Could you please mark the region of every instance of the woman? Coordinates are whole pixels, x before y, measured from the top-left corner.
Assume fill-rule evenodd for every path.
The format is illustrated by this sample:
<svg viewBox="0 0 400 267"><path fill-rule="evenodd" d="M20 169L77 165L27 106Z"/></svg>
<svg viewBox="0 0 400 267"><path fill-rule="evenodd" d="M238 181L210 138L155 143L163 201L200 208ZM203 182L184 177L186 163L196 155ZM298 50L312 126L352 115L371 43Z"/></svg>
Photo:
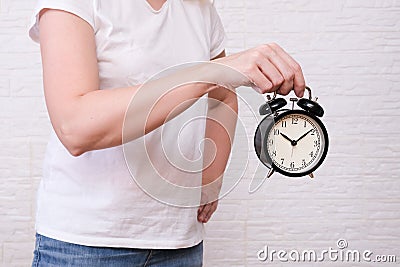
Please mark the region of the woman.
<svg viewBox="0 0 400 267"><path fill-rule="evenodd" d="M152 151L163 151L156 130L165 123L172 111L179 114L191 106L181 104L205 96L219 102L212 109L218 118L226 107L237 112L237 100L233 88L243 85L251 85L261 93L272 92L287 94L293 89L298 96L303 96L305 84L300 65L276 44L264 45L226 57L224 50L224 30L214 6L206 0L134 0L130 1L88 0L73 1L61 0L38 0L29 34L32 39L40 43L42 59L45 96L50 119L54 130L47 148L42 181L39 187L36 226L37 232L33 266L202 266L202 224L207 222L217 207L217 199L202 201L199 208L184 208L164 204L146 194L132 180L124 159L122 143L141 137L146 133L153 139ZM211 83L193 83L178 87L165 93L147 118L145 110L155 103L152 97L139 99L138 105L129 106L132 97L138 94L142 84L151 76L168 67L186 62L210 60L243 73L248 79L228 75L208 73L225 80ZM205 132L189 129L189 134L196 140L207 138L213 140L217 152L212 162L202 173L203 185L222 177L230 151L230 130L225 130L216 124L206 121ZM128 109L136 126L123 133L135 137L128 140L122 139L124 118ZM132 166L144 177L151 174L139 164ZM138 153L137 162L145 156ZM170 171L161 169L162 175ZM194 149L188 145L186 150Z"/></svg>

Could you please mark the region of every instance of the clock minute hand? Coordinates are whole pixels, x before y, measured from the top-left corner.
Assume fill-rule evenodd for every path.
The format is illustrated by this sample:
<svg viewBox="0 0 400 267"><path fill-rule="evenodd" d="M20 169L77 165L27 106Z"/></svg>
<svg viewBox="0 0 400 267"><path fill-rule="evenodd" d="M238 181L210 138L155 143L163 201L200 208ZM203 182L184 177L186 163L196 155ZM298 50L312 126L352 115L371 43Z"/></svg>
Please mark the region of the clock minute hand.
<svg viewBox="0 0 400 267"><path fill-rule="evenodd" d="M301 137L296 140L296 142L298 142L305 137L311 132L315 129L312 129L310 130L301 136Z"/></svg>

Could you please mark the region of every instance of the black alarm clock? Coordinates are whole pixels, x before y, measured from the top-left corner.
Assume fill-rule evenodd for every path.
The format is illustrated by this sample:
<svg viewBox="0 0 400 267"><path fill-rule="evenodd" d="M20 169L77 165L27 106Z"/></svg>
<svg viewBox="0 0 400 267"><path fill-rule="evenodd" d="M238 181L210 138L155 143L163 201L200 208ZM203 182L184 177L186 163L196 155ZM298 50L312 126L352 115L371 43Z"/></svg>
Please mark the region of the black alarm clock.
<svg viewBox="0 0 400 267"><path fill-rule="evenodd" d="M284 109L288 102L283 98L276 98L276 92L272 99L268 95L268 101L259 108L260 115L265 116L257 127L254 138L254 144L256 153L259 159L264 165L270 169L267 177L271 177L274 171L289 177L300 177L308 175L312 178L314 178L313 172L322 164L326 157L329 145L328 133L323 123L319 118L324 116L324 110L317 102L317 98L313 101L310 87L306 87L310 98L291 98L292 104L292 109ZM295 109L295 103L302 109Z"/></svg>

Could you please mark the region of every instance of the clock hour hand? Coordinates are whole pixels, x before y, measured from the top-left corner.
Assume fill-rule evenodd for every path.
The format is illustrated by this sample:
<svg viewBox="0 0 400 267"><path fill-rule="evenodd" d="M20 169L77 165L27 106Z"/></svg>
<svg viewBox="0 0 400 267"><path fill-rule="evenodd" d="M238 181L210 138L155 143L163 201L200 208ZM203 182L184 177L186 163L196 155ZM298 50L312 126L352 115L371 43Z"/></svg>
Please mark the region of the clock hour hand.
<svg viewBox="0 0 400 267"><path fill-rule="evenodd" d="M315 129L312 129L310 130L301 136L301 137L296 140L296 142L298 142L305 137L311 132Z"/></svg>
<svg viewBox="0 0 400 267"><path fill-rule="evenodd" d="M282 133L280 133L284 138L291 142L293 141L286 135Z"/></svg>
<svg viewBox="0 0 400 267"><path fill-rule="evenodd" d="M296 146L297 145L297 141L293 140L292 140L286 135L282 133L280 133L284 138L291 142L292 146Z"/></svg>

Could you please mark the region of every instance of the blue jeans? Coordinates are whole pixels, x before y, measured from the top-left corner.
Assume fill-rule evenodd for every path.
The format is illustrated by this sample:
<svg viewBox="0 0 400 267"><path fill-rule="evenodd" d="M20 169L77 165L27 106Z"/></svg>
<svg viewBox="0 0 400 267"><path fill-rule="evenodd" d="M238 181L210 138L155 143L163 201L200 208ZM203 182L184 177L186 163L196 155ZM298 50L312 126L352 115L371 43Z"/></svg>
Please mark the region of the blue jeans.
<svg viewBox="0 0 400 267"><path fill-rule="evenodd" d="M41 266L46 267L61 266L110 267L187 267L195 267L202 266L203 256L203 242L193 247L178 249L149 249L121 248L93 247L85 246L64 242L49 238L36 233L36 241L33 260L32 267L36 267Z"/></svg>

